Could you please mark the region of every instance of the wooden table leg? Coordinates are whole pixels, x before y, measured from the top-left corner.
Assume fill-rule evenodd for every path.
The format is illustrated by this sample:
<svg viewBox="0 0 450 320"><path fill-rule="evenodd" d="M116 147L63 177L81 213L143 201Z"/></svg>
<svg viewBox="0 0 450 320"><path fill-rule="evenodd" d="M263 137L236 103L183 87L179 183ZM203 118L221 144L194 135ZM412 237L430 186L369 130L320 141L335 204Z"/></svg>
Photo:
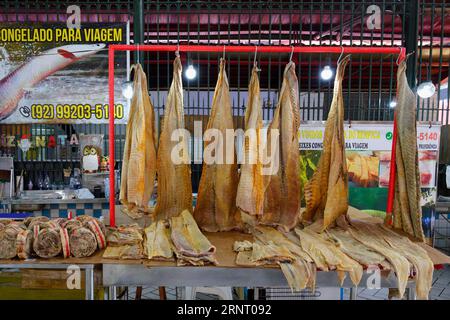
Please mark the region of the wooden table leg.
<svg viewBox="0 0 450 320"><path fill-rule="evenodd" d="M142 286L138 286L136 289L136 293L135 300L141 300L142 294Z"/></svg>
<svg viewBox="0 0 450 320"><path fill-rule="evenodd" d="M165 287L159 287L159 292L160 300L167 300L167 297Z"/></svg>

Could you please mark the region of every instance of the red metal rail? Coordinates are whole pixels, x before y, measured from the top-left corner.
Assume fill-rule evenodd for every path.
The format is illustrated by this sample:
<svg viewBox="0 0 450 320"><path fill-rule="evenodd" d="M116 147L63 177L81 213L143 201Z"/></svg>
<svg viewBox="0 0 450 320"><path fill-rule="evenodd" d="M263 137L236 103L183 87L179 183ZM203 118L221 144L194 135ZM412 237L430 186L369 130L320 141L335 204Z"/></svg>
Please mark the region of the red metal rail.
<svg viewBox="0 0 450 320"><path fill-rule="evenodd" d="M110 181L110 197L109 201L110 207L110 225L115 227L115 158L114 147L115 141L114 120L114 51L139 51L168 52L172 51L187 52L225 52L229 53L233 52L246 53L255 52L257 46L235 46L187 45L130 45L114 44L109 46L108 50L109 56L109 68L109 125ZM356 54L394 54L399 55L399 62L405 58L405 48L397 47L351 47L329 46L294 47L284 46L258 46L256 51L267 53L333 53ZM389 185L387 209L387 216L391 217L394 191L395 177L395 150L396 137L397 139L395 117L394 119L393 142L391 156L390 178Z"/></svg>

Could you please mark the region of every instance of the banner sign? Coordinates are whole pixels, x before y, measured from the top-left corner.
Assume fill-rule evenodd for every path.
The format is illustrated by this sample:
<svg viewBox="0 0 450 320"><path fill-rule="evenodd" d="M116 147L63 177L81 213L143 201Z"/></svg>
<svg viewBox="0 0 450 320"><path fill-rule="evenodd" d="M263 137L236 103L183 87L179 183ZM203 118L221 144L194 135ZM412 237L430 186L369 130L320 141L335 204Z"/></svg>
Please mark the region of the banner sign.
<svg viewBox="0 0 450 320"><path fill-rule="evenodd" d="M109 118L108 93L108 58L107 45L111 43L126 43L128 30L126 23L83 23L82 29L68 29L65 24L35 24L31 25L3 23L0 26L0 124L60 123L107 123ZM127 52L118 52L115 57L115 111L116 123L125 123L128 116L127 100L122 96L121 89L127 77Z"/></svg>
<svg viewBox="0 0 450 320"><path fill-rule="evenodd" d="M344 130L346 146L346 150L362 151L366 150L375 151L385 151L391 149L393 133L393 123L360 123L344 124ZM323 146L323 139L325 128L324 123L318 122L316 123L306 123L301 125L299 130L300 150L322 150ZM418 150L439 150L439 145L440 125L418 124L417 128L418 134Z"/></svg>
<svg viewBox="0 0 450 320"><path fill-rule="evenodd" d="M387 188L389 184L389 176L391 161L392 131L394 123L357 122L344 124L344 130L346 145L346 158L349 182L349 201L351 205L370 214L383 217L385 213L387 200ZM417 127L417 139L420 179L422 194L421 203L425 212L436 203L437 178L436 180L440 136L440 125L418 122ZM325 126L323 122L309 122L301 124L299 132L299 139L301 158L301 179L304 184L310 179L317 166L322 151Z"/></svg>

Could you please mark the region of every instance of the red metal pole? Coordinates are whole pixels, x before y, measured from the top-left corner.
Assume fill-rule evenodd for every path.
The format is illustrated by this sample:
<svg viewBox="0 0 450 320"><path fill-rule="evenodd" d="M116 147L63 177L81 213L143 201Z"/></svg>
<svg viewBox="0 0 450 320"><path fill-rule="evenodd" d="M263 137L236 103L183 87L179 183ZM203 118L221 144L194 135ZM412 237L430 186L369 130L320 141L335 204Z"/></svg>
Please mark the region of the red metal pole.
<svg viewBox="0 0 450 320"><path fill-rule="evenodd" d="M395 193L395 187L396 165L396 152L397 130L397 125L396 112L394 112L393 130L392 145L391 150L390 173L389 178L388 195L386 213L385 224L389 225L393 225L393 218L392 214L393 210L393 205ZM398 59L399 63L403 61L406 56L406 52L405 48L401 48Z"/></svg>
<svg viewBox="0 0 450 320"><path fill-rule="evenodd" d="M110 154L109 163L109 180L110 190L109 201L110 221L110 225L114 227L115 225L115 163L115 145L114 110L114 49L110 46L108 50L108 68L109 72L108 76L109 88L109 156Z"/></svg>

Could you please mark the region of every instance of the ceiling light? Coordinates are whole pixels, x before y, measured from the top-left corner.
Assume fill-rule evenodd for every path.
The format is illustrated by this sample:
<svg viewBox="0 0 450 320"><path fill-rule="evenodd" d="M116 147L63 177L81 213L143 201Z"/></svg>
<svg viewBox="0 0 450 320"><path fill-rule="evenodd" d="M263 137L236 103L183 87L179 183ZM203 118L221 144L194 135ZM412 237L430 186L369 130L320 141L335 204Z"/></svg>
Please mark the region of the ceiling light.
<svg viewBox="0 0 450 320"><path fill-rule="evenodd" d="M389 107L391 108L395 108L397 104L398 103L394 100L393 100L389 103Z"/></svg>
<svg viewBox="0 0 450 320"><path fill-rule="evenodd" d="M133 96L134 92L133 88L133 84L131 81L127 81L123 83L121 87L122 91L122 95L127 99L131 99Z"/></svg>
<svg viewBox="0 0 450 320"><path fill-rule="evenodd" d="M330 80L333 76L333 71L328 65L324 67L320 74L321 78L324 80Z"/></svg>
<svg viewBox="0 0 450 320"><path fill-rule="evenodd" d="M186 78L190 80L194 79L197 75L197 71L196 70L193 66L194 65L189 65L185 72L185 74Z"/></svg>
<svg viewBox="0 0 450 320"><path fill-rule="evenodd" d="M436 89L434 85L431 81L427 81L422 83L417 87L417 94L422 98L429 98L435 94Z"/></svg>

